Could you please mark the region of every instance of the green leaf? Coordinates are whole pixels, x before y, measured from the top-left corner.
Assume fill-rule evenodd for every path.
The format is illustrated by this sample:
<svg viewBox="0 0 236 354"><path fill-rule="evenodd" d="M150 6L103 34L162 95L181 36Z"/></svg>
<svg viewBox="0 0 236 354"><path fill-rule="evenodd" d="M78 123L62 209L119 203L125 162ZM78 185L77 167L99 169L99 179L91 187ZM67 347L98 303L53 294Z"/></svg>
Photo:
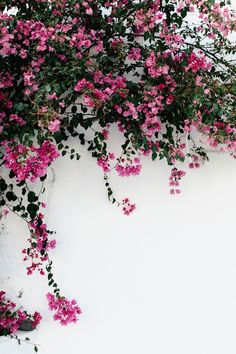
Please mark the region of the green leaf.
<svg viewBox="0 0 236 354"><path fill-rule="evenodd" d="M20 212L21 210L21 206L19 205L15 206L13 208L14 213L15 212Z"/></svg>
<svg viewBox="0 0 236 354"><path fill-rule="evenodd" d="M77 127L79 123L79 119L78 121L77 116L73 116L73 117L70 122L72 127L77 128Z"/></svg>
<svg viewBox="0 0 236 354"><path fill-rule="evenodd" d="M9 174L10 179L11 178L14 178L15 177L15 173L11 170Z"/></svg>
<svg viewBox="0 0 236 354"><path fill-rule="evenodd" d="M77 111L77 106L73 105L75 106L72 106L71 111L72 113L76 113Z"/></svg>
<svg viewBox="0 0 236 354"><path fill-rule="evenodd" d="M22 187L25 183L24 179L23 181L22 181L18 183L17 184L18 187Z"/></svg>
<svg viewBox="0 0 236 354"><path fill-rule="evenodd" d="M0 202L0 206L4 206L6 203L7 202L3 199L1 199Z"/></svg>
<svg viewBox="0 0 236 354"><path fill-rule="evenodd" d="M9 191L6 193L6 197L8 201L13 201L17 200L17 198L15 194L11 191Z"/></svg>
<svg viewBox="0 0 236 354"><path fill-rule="evenodd" d="M37 201L38 199L38 198L33 191L30 191L28 194L28 201L32 203L33 202Z"/></svg>
<svg viewBox="0 0 236 354"><path fill-rule="evenodd" d="M46 85L45 87L45 91L48 93L51 92L51 86L50 85Z"/></svg>
<svg viewBox="0 0 236 354"><path fill-rule="evenodd" d="M233 84L231 90L231 91L236 97L236 84Z"/></svg>
<svg viewBox="0 0 236 354"><path fill-rule="evenodd" d="M39 206L35 204L32 203L28 204L27 209L27 210L30 215L30 216L32 219L35 218L36 215L38 210L39 210Z"/></svg>
<svg viewBox="0 0 236 354"><path fill-rule="evenodd" d="M154 161L157 157L157 153L155 152L156 151L152 152L152 160Z"/></svg>
<svg viewBox="0 0 236 354"><path fill-rule="evenodd" d="M43 175L45 176L40 177L40 180L43 181L47 178L47 174Z"/></svg>
<svg viewBox="0 0 236 354"><path fill-rule="evenodd" d="M7 185L4 179L1 178L0 181L0 189L2 192L6 190L7 189Z"/></svg>

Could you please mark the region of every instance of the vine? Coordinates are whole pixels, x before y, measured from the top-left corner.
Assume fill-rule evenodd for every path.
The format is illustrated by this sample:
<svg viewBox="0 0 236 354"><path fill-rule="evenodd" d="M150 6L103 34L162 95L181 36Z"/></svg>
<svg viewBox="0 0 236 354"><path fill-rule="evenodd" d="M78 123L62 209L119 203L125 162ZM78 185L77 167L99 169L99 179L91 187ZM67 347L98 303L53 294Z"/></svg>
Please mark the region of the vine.
<svg viewBox="0 0 236 354"><path fill-rule="evenodd" d="M49 307L54 313L54 319L64 325L77 321L81 311L75 300L69 300L62 294L53 274L53 264L49 253L56 247L56 240L44 220L45 203L43 196L48 169L61 155L74 160L80 160L80 145L85 146L104 173L104 182L109 201L122 209L124 215L130 215L137 206L125 196L119 201L111 188L110 172L113 171L123 178L141 174L143 158L164 159L170 167L169 191L172 196L181 193L180 182L186 173L186 161L190 169L199 168L207 158L206 146L210 146L236 157L236 118L235 43L230 40L230 35L236 30L236 17L229 1L201 0L136 0L2 0L0 6L0 164L2 172L0 178L0 199L1 215L6 216L9 211L16 214L27 224L29 231L28 244L22 252L28 275L37 272L44 276L47 272L48 285L53 290L46 295ZM119 155L109 150L110 132L114 126L123 139ZM6 317L6 310L0 308L0 332L17 338L15 333L18 327L9 330L1 320ZM197 144L193 139L196 133L201 135L202 143ZM77 143L77 148L70 148L71 138Z"/></svg>

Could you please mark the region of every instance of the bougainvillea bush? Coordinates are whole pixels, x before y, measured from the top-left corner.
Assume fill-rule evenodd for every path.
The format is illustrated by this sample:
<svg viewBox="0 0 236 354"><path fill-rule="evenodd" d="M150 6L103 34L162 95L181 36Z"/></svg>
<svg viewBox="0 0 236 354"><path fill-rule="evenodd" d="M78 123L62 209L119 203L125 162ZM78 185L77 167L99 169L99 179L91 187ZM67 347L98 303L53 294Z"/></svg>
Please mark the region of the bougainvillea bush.
<svg viewBox="0 0 236 354"><path fill-rule="evenodd" d="M104 181L109 200L120 207L124 214L128 215L135 210L135 204L125 195L122 201L116 198L111 187L109 173L113 171L123 178L138 175L142 169L142 161L144 157L154 160L165 159L170 168L169 189L170 194L180 194L179 184L186 172L183 166L197 169L207 157L205 147L217 148L236 157L236 128L235 105L236 87L235 45L231 39L231 34L236 28L236 16L228 1L200 0L136 0L0 0L0 162L3 173L0 182L0 203L4 214L11 210L27 223L29 230L28 244L22 252L28 275L38 271L42 276L47 272L48 283L52 290L47 295L50 309L54 312L54 319L64 324L76 321L81 311L75 300L67 300L61 293L52 273L52 261L48 254L57 244L44 220L45 203L43 199L44 185L48 169L58 157L65 155L79 161L80 146L85 145L98 165L104 171ZM110 131L115 125L123 139L120 156L109 149ZM73 138L77 143L77 149L71 149L67 140ZM196 133L202 138L195 140Z"/></svg>

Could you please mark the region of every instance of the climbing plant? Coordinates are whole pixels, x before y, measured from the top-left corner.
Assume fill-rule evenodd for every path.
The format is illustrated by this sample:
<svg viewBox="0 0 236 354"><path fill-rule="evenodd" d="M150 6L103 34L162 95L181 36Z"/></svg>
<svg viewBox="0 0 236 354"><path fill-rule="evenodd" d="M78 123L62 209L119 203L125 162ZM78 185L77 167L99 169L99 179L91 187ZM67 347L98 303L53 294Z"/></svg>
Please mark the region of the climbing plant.
<svg viewBox="0 0 236 354"><path fill-rule="evenodd" d="M170 168L169 190L172 195L180 193L179 183L186 173L186 168L198 168L207 157L205 149L208 145L228 153L236 158L236 83L235 46L232 35L236 28L236 17L229 1L199 0L116 0L1 0L0 11L0 162L1 166L0 189L0 203L3 216L10 212L17 214L29 227L28 245L22 250L28 276L37 271L42 275L47 274L48 284L52 290L47 295L50 309L54 312L54 319L60 321L62 325L77 321L80 310L75 300L67 300L62 294L52 272L52 261L49 253L57 244L44 220L45 203L43 199L48 169L61 155L78 161L80 157L80 146L84 144L104 173L104 182L109 200L120 207L124 214L128 215L135 210L135 204L126 196L119 201L111 188L110 171L114 171L122 178L138 175L142 171L142 158L165 159ZM115 126L122 138L121 155L109 150L110 130ZM0 306L0 330L5 327L2 317L6 315ZM71 149L68 142L71 138L77 142L77 149ZM6 329L5 334L13 333L18 326ZM196 133L201 136L201 142L195 140Z"/></svg>

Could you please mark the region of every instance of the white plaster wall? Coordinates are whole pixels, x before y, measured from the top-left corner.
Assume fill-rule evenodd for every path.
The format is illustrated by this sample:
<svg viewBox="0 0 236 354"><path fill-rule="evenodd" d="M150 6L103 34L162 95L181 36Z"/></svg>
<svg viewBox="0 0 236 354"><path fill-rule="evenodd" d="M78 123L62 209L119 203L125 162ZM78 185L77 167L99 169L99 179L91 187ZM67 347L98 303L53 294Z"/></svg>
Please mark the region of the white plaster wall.
<svg viewBox="0 0 236 354"><path fill-rule="evenodd" d="M2 284L12 297L16 296L19 290L23 290L23 297L15 300L30 310L40 310L45 319L38 331L31 335L31 339L41 344L40 353L45 354L191 354L236 354L235 332L236 328L236 237L235 229L236 162L225 154L210 153L210 163L195 171L189 171L182 184L182 195L175 197L168 194L168 168L162 163L145 160L142 174L138 177L122 179L114 175L110 181L120 197L128 196L137 203L137 211L129 217L123 216L120 210L108 203L104 189L102 173L88 153L83 151L81 160L77 162L64 158L59 159L54 165L55 181L52 186L52 173L49 177L49 191L46 197L48 204L48 222L51 228L57 231L58 248L51 254L55 264L55 274L66 296L77 298L83 311L79 324L64 328L52 321L44 296L47 290L46 280L38 276L26 277L20 251L24 247L27 236L27 228L13 216L8 219L0 238L1 255L0 262ZM14 354L19 352L18 346L10 341L0 344L0 354ZM23 346L20 353L32 353L32 347Z"/></svg>

